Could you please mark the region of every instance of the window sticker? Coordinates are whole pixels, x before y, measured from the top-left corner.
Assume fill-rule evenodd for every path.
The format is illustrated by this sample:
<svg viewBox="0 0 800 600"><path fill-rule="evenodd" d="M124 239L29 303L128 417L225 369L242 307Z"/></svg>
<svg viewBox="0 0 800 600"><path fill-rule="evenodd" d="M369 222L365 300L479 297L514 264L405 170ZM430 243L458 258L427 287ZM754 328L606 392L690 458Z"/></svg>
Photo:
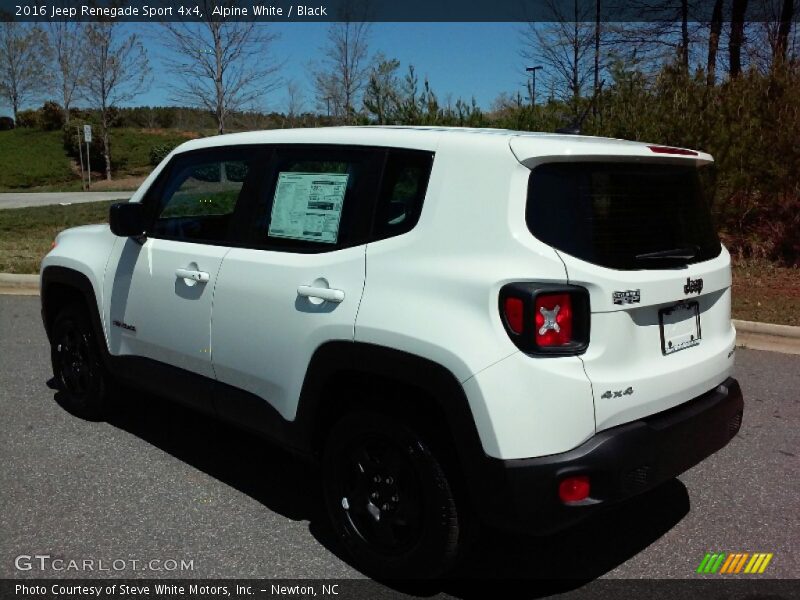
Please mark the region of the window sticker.
<svg viewBox="0 0 800 600"><path fill-rule="evenodd" d="M344 196L345 196L349 174L319 173L279 172L268 235L272 237L293 239L333 244L337 242Z"/></svg>

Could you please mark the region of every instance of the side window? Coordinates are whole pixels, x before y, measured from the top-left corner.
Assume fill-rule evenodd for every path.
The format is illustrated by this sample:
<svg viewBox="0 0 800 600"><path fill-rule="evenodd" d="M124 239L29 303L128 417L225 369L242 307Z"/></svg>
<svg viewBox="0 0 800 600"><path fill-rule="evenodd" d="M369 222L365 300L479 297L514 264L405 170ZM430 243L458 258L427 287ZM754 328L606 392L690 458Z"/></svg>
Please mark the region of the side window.
<svg viewBox="0 0 800 600"><path fill-rule="evenodd" d="M425 152L401 151L391 151L387 161L373 227L372 239L381 239L398 235L410 231L418 222L432 167L433 154Z"/></svg>
<svg viewBox="0 0 800 600"><path fill-rule="evenodd" d="M171 168L166 180L160 190L155 219L149 233L154 237L192 241L223 242L229 238L232 217L251 169L252 158L241 151L215 152L179 157Z"/></svg>
<svg viewBox="0 0 800 600"><path fill-rule="evenodd" d="M379 175L385 152L361 148L324 146L293 147L276 147L267 183L261 191L250 240L253 247L291 252L310 253L326 252L365 242Z"/></svg>

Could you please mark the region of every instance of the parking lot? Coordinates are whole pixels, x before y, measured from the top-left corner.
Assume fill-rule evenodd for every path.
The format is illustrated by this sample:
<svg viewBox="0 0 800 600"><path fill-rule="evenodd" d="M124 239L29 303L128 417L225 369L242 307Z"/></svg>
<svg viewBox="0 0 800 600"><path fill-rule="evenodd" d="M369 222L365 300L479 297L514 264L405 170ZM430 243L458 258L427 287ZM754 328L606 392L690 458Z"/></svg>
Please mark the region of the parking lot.
<svg viewBox="0 0 800 600"><path fill-rule="evenodd" d="M315 471L251 436L152 397L127 393L109 422L90 423L70 415L54 401L47 343L39 318L39 297L0 296L0 577L80 577L108 575L100 572L61 572L17 569L16 556L46 554L64 559L125 560L125 568L118 575L127 577L260 578L351 578L363 576L339 557L320 511L320 495ZM669 484L566 533L542 539L489 535L463 572L469 576L509 580L570 578L570 583L548 582L546 592L555 592L585 584L590 590L597 578L691 578L706 552L769 552L775 555L763 577L794 578L800 569L800 356L738 349L737 374L745 395L745 416L741 432L726 448ZM447 583L439 591L461 596L469 584ZM191 568L164 569L165 561L191 563Z"/></svg>

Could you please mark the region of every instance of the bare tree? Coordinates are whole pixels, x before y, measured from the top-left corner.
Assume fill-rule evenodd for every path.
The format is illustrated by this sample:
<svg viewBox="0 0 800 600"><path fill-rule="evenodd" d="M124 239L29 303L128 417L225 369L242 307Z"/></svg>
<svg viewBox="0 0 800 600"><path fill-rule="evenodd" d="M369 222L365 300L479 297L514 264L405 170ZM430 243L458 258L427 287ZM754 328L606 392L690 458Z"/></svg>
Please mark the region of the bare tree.
<svg viewBox="0 0 800 600"><path fill-rule="evenodd" d="M620 9L636 16L641 21L622 24L618 24L611 28L613 34L608 41L608 45L624 59L630 59L634 56L646 68L650 66L658 70L665 61L677 62L685 71L689 71L693 45L700 36L700 30L709 27L701 22L705 20L709 0L628 0L620 5Z"/></svg>
<svg viewBox="0 0 800 600"><path fill-rule="evenodd" d="M523 41L522 57L528 61L543 62L546 74L554 85L560 99L568 103L574 116L580 113L580 100L589 84L595 77L595 63L600 69L599 38L601 32L597 22L596 8L578 0L573 0L572 6L556 0L547 0L546 5L552 16L552 21L545 23L527 23L522 33Z"/></svg>
<svg viewBox="0 0 800 600"><path fill-rule="evenodd" d="M724 0L715 0L713 6L709 31L708 49L706 70L707 80L707 85L711 86L715 85L716 79L716 73L717 55L722 27L722 13Z"/></svg>
<svg viewBox="0 0 800 600"><path fill-rule="evenodd" d="M47 86L47 62L48 56L44 33L38 26L14 22L6 21L0 24L0 93L8 101L12 108L15 122L17 121L19 111L22 105L40 96Z"/></svg>
<svg viewBox="0 0 800 600"><path fill-rule="evenodd" d="M176 73L177 79L173 87L173 99L185 105L205 109L213 114L217 124L218 133L224 133L227 117L233 112L246 110L280 87L283 82L276 76L282 66L271 57L271 47L278 36L268 29L268 25L263 23L214 20L211 5L206 1L205 12L208 20L197 23L168 23L164 25L170 35L167 44L173 52L166 62L168 67ZM225 4L235 4L230 0Z"/></svg>
<svg viewBox="0 0 800 600"><path fill-rule="evenodd" d="M328 44L323 50L325 57L319 65L315 65L313 76L319 105L333 110L333 116L347 123L354 122L356 114L356 108L360 103L360 96L368 81L370 70L369 51L368 44L371 25L364 20L367 15L367 4L345 3L339 16L340 22L332 23L328 30Z"/></svg>
<svg viewBox="0 0 800 600"><path fill-rule="evenodd" d="M109 133L112 123L112 108L123 102L129 101L141 92L149 75L149 65L146 52L138 34L124 35L116 22L105 21L88 24L86 31L87 42L84 54L86 70L84 84L84 92L88 101L99 111L106 179L111 180L111 155L109 139Z"/></svg>
<svg viewBox="0 0 800 600"><path fill-rule="evenodd" d="M744 33L745 19L745 15L747 10L748 0L732 0L730 33L729 36L729 74L731 78L736 78L742 71L741 52L745 39Z"/></svg>
<svg viewBox="0 0 800 600"><path fill-rule="evenodd" d="M303 112L305 103L304 96L301 86L294 80L288 81L286 86L287 100L287 119L288 117L290 127L294 127L298 116Z"/></svg>
<svg viewBox="0 0 800 600"><path fill-rule="evenodd" d="M71 22L65 19L51 22L48 27L48 35L53 65L54 82L60 92L65 124L69 125L70 117L70 108L80 89L84 73L84 28L81 23Z"/></svg>

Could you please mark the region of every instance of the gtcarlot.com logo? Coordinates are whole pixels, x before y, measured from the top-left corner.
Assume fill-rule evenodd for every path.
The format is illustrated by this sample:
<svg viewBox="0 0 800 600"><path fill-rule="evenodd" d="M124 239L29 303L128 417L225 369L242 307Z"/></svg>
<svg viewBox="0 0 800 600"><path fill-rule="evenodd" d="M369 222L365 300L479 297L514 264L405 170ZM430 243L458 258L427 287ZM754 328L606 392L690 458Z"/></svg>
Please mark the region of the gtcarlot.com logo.
<svg viewBox="0 0 800 600"><path fill-rule="evenodd" d="M47 554L37 554L33 555L18 555L14 561L15 568L19 571L83 572L107 572L140 571L166 572L181 571L194 571L194 560L166 558L144 559L119 558L111 559L79 558L67 558L53 557Z"/></svg>
<svg viewBox="0 0 800 600"><path fill-rule="evenodd" d="M706 553L696 571L697 573L706 574L763 574L773 557L773 553L744 553Z"/></svg>

